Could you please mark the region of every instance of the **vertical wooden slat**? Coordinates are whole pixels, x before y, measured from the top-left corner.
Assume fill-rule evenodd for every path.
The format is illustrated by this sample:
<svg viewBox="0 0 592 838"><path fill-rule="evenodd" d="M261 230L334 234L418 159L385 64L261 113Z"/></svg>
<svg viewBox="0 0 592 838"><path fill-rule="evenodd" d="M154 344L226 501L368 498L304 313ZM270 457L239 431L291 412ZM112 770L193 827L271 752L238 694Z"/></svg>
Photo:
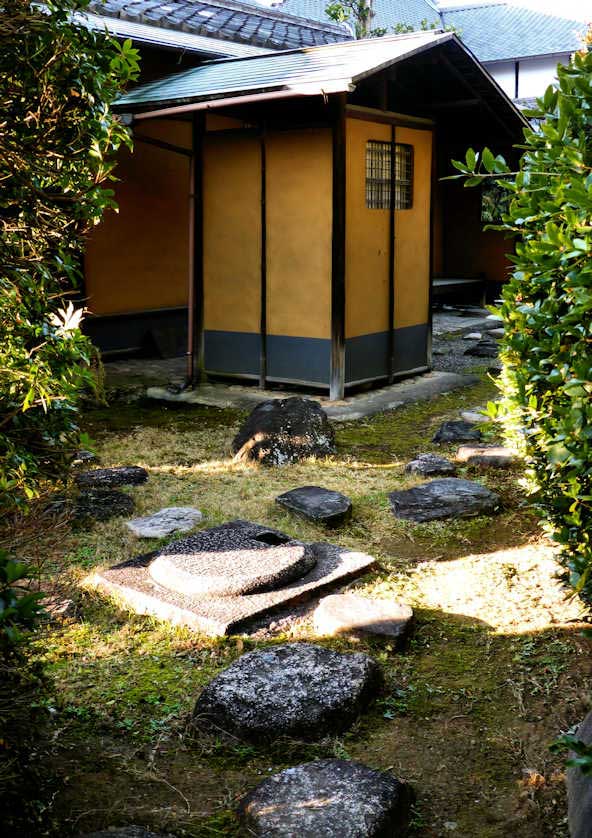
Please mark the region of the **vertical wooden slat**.
<svg viewBox="0 0 592 838"><path fill-rule="evenodd" d="M198 112L192 118L192 155L190 161L189 184L189 250L188 271L189 277L187 355L187 384L192 387L201 377L204 365L203 360L203 336L204 332L203 299L203 147L205 128L205 114Z"/></svg>
<svg viewBox="0 0 592 838"><path fill-rule="evenodd" d="M346 123L345 116L346 94L336 94L332 99L333 113L332 125L333 151L332 195L333 201L332 236L332 276L331 299L331 358L330 381L330 400L339 400L344 397L345 383L345 271L346 223Z"/></svg>
<svg viewBox="0 0 592 838"><path fill-rule="evenodd" d="M265 127L263 127L260 138L261 182L261 213L260 217L261 237L260 245L261 249L260 320L260 362L259 385L262 389L266 386L267 368L267 211L266 207L267 191L266 156Z"/></svg>

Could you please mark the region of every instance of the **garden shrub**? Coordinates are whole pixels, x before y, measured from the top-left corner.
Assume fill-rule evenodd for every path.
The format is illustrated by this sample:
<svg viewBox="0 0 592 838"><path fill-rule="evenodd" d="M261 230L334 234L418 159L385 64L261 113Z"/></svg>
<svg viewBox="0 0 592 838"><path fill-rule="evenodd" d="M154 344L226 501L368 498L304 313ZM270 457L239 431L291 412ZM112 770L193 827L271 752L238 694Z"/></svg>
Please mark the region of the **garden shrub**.
<svg viewBox="0 0 592 838"><path fill-rule="evenodd" d="M108 109L124 85L137 74L137 54L129 42L121 45L102 32L92 32L76 23L73 14L85 6L86 0L47 0L42 5L26 0L0 0L0 299L0 513L37 495L42 481L62 476L77 442L77 408L80 391L95 387L91 367L93 347L80 330L81 312L68 297L80 284L83 239L107 207L114 207L113 191L103 185L113 177L114 151L131 140L127 131Z"/></svg>
<svg viewBox="0 0 592 838"><path fill-rule="evenodd" d="M463 162L453 161L469 186L494 180L511 194L509 209L496 229L502 229L516 240L512 276L503 289L500 312L505 326L501 355L503 366L501 380L503 417L507 432L518 440L526 459L531 495L552 537L560 544L565 580L588 604L592 603L592 52L584 48L567 67L558 67L558 83L549 89L528 116L538 120L532 130L527 130L518 172L510 172L505 160L486 149L479 155L470 148Z"/></svg>

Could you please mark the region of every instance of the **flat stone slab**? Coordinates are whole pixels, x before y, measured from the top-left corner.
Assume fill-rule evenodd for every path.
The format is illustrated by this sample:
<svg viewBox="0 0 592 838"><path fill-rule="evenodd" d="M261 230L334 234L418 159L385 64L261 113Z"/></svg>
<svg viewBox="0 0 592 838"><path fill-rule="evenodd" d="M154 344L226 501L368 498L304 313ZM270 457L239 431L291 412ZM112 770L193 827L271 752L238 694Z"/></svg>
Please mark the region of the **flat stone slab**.
<svg viewBox="0 0 592 838"><path fill-rule="evenodd" d="M512 466L516 461L516 455L511 449L501 446L461 446L458 450L456 456L457 461L466 463L470 465L499 468L506 468Z"/></svg>
<svg viewBox="0 0 592 838"><path fill-rule="evenodd" d="M470 332L470 333L463 335L463 339L466 340L479 340L483 337L481 332Z"/></svg>
<svg viewBox="0 0 592 838"><path fill-rule="evenodd" d="M201 511L192 507L166 507L149 516L133 519L126 522L126 526L137 536L141 538L161 538L176 532L188 532L204 519Z"/></svg>
<svg viewBox="0 0 592 838"><path fill-rule="evenodd" d="M402 643L409 632L413 619L413 609L409 606L386 599L368 598L350 593L325 596L320 602L313 615L315 633L319 636L333 636L341 634L368 634L385 636Z"/></svg>
<svg viewBox="0 0 592 838"><path fill-rule="evenodd" d="M136 466L124 466L109 468L93 469L79 473L75 477L75 481L80 488L111 488L126 485L138 485L144 483L148 477L148 472L143 468Z"/></svg>
<svg viewBox="0 0 592 838"><path fill-rule="evenodd" d="M172 590L157 582L150 574L150 566L158 557L178 553L184 550L204 552L208 544L212 547L212 554L245 549L270 549L279 544L295 545L301 548L303 543L264 526L244 521L236 521L201 531L192 536L173 542L159 551L139 556L88 577L85 583L112 596L137 612L152 615L179 625L185 625L211 636L220 636L244 630L250 622L292 602L300 601L350 579L372 568L375 562L372 556L324 542L317 542L304 545L317 562L306 574L277 589L251 593L236 597L215 595L197 596Z"/></svg>
<svg viewBox="0 0 592 838"><path fill-rule="evenodd" d="M471 442L480 441L482 437L481 431L471 423L460 420L450 420L444 422L433 436L432 441L436 443Z"/></svg>
<svg viewBox="0 0 592 838"><path fill-rule="evenodd" d="M87 489L80 492L74 506L74 517L79 520L91 519L101 521L105 521L115 517L127 516L134 512L135 505L133 499L128 495L117 490L97 489Z"/></svg>
<svg viewBox="0 0 592 838"><path fill-rule="evenodd" d="M188 545L178 544L179 552L157 556L150 565L149 570L152 579L167 589L190 596L202 597L207 595L224 596L237 596L277 589L307 574L316 564L315 553L305 545L297 542L263 548L261 544L254 549L210 550L182 552Z"/></svg>
<svg viewBox="0 0 592 838"><path fill-rule="evenodd" d="M405 466L405 472L411 474L417 474L423 476L448 475L454 475L456 472L456 466L449 460L431 453L422 453L417 456Z"/></svg>
<svg viewBox="0 0 592 838"><path fill-rule="evenodd" d="M334 431L325 412L316 401L299 397L293 397L285 399L271 399L258 404L242 425L232 444L232 450L237 461L252 461L269 466L282 466L310 457L325 457L335 453L335 438Z"/></svg>
<svg viewBox="0 0 592 838"><path fill-rule="evenodd" d="M246 653L217 676L204 688L195 705L194 721L200 727L226 732L245 740L254 741L286 736L315 740L347 729L373 697L381 681L379 665L364 653L342 654L311 643L292 643Z"/></svg>
<svg viewBox="0 0 592 838"><path fill-rule="evenodd" d="M475 409L461 412L461 419L466 422L470 424L481 423L487 423L491 421L489 417L481 412L478 408Z"/></svg>
<svg viewBox="0 0 592 838"><path fill-rule="evenodd" d="M450 518L465 518L494 513L499 509L500 501L498 496L482 485L473 481L456 478L443 478L407 490L395 491L389 495L392 511L395 517L420 523Z"/></svg>
<svg viewBox="0 0 592 838"><path fill-rule="evenodd" d="M349 498L338 492L315 486L303 486L284 493L276 498L277 503L290 511L303 517L315 523L323 524L327 526L337 526L351 517L352 503Z"/></svg>
<svg viewBox="0 0 592 838"><path fill-rule="evenodd" d="M450 392L479 382L478 376L441 371L432 371L399 381L387 387L346 396L342 401L330 401L325 397L309 395L319 402L332 422L352 421L423 400L432 398L436 395ZM170 389L165 386L148 387L146 396L160 401L207 405L222 408L252 409L262 399L281 398L282 392L267 390L260 390L250 386L209 382L190 389ZM144 359L140 361L126 361L125 368L138 364L142 370L146 364ZM109 369L119 366L119 362L110 362L106 365ZM183 370L179 367L179 382L183 381ZM161 360L158 364L167 364Z"/></svg>
<svg viewBox="0 0 592 838"><path fill-rule="evenodd" d="M250 834L267 838L352 838L381 838L401 836L405 833L414 796L409 786L387 773L373 770L357 762L334 759L327 759L295 766L268 778L242 799L238 810L240 819Z"/></svg>

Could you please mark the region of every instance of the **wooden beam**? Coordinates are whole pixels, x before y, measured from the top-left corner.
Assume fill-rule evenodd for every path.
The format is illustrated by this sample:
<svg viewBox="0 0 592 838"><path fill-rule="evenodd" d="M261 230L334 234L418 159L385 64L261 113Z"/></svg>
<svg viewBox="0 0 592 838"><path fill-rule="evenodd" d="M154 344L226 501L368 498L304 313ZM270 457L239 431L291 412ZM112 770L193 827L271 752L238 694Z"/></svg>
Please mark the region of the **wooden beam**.
<svg viewBox="0 0 592 838"><path fill-rule="evenodd" d="M185 156L190 158L193 154L192 149L179 146L154 138L133 132L133 143L140 142L154 146L161 149Z"/></svg>
<svg viewBox="0 0 592 838"><path fill-rule="evenodd" d="M385 111L378 109L353 105L346 105L346 114L348 118L356 119L387 124L393 124L402 127L412 127L416 129L420 129L431 130L434 123L432 119L407 115L395 112Z"/></svg>
<svg viewBox="0 0 592 838"><path fill-rule="evenodd" d="M345 273L346 227L346 94L339 93L332 97L333 112L332 129L333 158L332 163L332 198L333 202L332 221L332 267L331 290L331 354L330 377L330 400L343 400L345 388Z"/></svg>
<svg viewBox="0 0 592 838"><path fill-rule="evenodd" d="M187 357L187 385L192 386L201 378L204 368L203 345L204 326L203 313L203 146L205 130L205 113L195 113L192 122L192 155L190 165L189 224L189 275Z"/></svg>

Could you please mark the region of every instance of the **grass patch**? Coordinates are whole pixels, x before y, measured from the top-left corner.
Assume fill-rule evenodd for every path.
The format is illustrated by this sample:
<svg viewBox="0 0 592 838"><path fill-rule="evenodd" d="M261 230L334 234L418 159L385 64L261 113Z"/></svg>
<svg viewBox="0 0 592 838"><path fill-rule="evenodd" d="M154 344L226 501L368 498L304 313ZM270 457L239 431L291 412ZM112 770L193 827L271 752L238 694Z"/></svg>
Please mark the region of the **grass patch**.
<svg viewBox="0 0 592 838"><path fill-rule="evenodd" d="M416 453L438 449L429 441L441 422L494 396L493 384L487 382L361 421L337 425L338 452L334 457L273 470L232 463L229 444L244 413L210 408L123 405L87 414L85 423L104 465L142 465L150 471L147 483L130 490L139 516L169 505L193 505L205 512L204 527L238 518L260 522L306 540L328 540L322 528L294 517L274 503L275 496L299 485L317 484L349 494L354 504L353 519L329 539L376 556L379 568L351 585L363 595L400 599L416 608L416 631L404 655L385 640L322 639L331 649L367 651L380 661L386 682L376 704L346 734L317 743L285 742L251 745L195 737L188 723L199 688L243 652L270 643L314 639L307 615L266 635L215 640L130 613L77 585L89 571L155 548L161 541L138 541L119 519L78 530L64 528L19 543L19 553L26 561L42 552L48 581L57 581L73 603L69 612L54 620L38 643L38 654L53 679L52 716L56 744L53 768L58 778L46 834L66 835L134 822L186 836L236 835L234 808L240 795L274 771L310 759L333 756L356 759L410 780L419 794L412 834L426 836L560 838L567 836L560 757L548 753L547 744L584 714L586 702L581 680L590 645L578 635L579 605L567 601L553 576L557 568L551 547L542 540L532 517L522 506L518 471L484 473L465 468L461 475L478 479L501 494L504 508L498 517L415 525L392 518L387 493L421 482L403 472L405 463Z"/></svg>

